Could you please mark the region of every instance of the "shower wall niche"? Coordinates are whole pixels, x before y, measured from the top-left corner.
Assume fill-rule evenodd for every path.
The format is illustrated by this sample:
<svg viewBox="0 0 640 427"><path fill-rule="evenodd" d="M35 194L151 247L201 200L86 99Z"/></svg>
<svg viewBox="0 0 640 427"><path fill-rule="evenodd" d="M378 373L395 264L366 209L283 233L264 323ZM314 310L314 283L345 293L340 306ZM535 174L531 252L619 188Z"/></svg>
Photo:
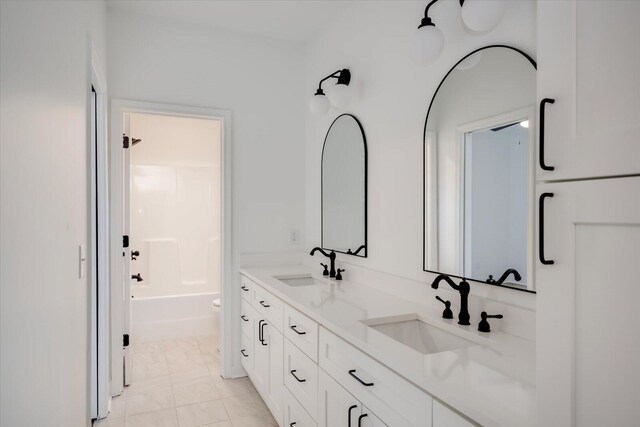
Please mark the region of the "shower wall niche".
<svg viewBox="0 0 640 427"><path fill-rule="evenodd" d="M132 274L140 273L143 279L140 283L132 280L132 294L134 298L161 297L192 294L220 293L221 248L220 241L221 223L220 164L220 123L215 120L132 113L130 121L131 136L143 140L131 148L130 179L131 209L131 249L141 253L131 265Z"/></svg>

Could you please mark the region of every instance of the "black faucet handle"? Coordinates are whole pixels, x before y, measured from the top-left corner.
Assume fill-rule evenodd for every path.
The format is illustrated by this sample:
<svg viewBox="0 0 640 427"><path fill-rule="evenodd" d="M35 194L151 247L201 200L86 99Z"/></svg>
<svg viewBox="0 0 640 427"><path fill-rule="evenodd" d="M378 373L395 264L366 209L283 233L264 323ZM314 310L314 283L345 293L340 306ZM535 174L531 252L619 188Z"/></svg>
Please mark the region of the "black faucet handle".
<svg viewBox="0 0 640 427"><path fill-rule="evenodd" d="M445 306L445 308L443 312L442 317L446 319L453 319L453 313L450 307L451 306L451 302L447 300L447 301L438 296L434 297L439 301L443 303Z"/></svg>
<svg viewBox="0 0 640 427"><path fill-rule="evenodd" d="M328 276L329 274L328 268L327 264L321 263L319 264L324 267L323 276Z"/></svg>
<svg viewBox="0 0 640 427"><path fill-rule="evenodd" d="M339 269L338 267L337 272L335 279L338 280L342 280L342 274L340 274L346 270L342 269Z"/></svg>
<svg viewBox="0 0 640 427"><path fill-rule="evenodd" d="M487 333L491 331L490 326L490 325L487 320L489 318L493 318L502 319L503 315L499 314L493 315L488 315L484 310L481 314L481 320L478 326L478 331Z"/></svg>
<svg viewBox="0 0 640 427"><path fill-rule="evenodd" d="M486 283L492 284L496 283L495 278L494 280L493 275L489 275L489 277L486 281Z"/></svg>

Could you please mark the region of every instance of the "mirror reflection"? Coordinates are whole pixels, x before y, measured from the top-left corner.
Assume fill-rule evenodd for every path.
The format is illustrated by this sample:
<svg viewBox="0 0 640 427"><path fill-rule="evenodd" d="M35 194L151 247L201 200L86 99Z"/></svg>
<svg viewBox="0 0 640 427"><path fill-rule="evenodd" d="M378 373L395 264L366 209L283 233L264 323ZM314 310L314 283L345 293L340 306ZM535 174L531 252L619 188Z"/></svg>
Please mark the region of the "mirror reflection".
<svg viewBox="0 0 640 427"><path fill-rule="evenodd" d="M507 47L495 46L478 50L459 62L445 77L431 102L425 129L424 270L531 291L532 251L533 130L535 126L536 65L529 57L517 50Z"/></svg>
<svg viewBox="0 0 640 427"><path fill-rule="evenodd" d="M366 181L367 163L366 139L361 124L353 115L345 114L340 116L333 122L328 131L325 140L322 157L322 247L329 250L363 257L367 257L366 238L366 209L367 185Z"/></svg>

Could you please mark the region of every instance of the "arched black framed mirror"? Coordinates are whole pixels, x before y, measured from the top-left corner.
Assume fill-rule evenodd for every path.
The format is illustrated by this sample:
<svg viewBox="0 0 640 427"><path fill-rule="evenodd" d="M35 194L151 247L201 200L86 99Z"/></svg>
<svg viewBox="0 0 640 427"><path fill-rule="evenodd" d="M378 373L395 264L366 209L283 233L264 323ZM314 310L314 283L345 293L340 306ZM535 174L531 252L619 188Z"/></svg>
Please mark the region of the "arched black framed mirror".
<svg viewBox="0 0 640 427"><path fill-rule="evenodd" d="M343 114L336 118L327 131L322 152L321 185L322 248L345 254L363 257L367 257L367 146L363 127L356 117L350 114Z"/></svg>
<svg viewBox="0 0 640 427"><path fill-rule="evenodd" d="M536 87L536 63L530 56L518 49L502 45L492 45L475 50L462 58L447 72L431 100L424 128L424 164L423 183L424 189L423 270L525 291L533 292L533 255L534 143Z"/></svg>

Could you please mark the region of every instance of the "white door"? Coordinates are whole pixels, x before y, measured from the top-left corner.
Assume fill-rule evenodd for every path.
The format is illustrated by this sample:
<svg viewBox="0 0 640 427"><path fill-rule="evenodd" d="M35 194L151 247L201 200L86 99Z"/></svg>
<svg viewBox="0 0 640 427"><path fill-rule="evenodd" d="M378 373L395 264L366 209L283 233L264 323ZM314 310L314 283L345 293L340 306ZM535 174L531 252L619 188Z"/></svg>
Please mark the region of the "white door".
<svg viewBox="0 0 640 427"><path fill-rule="evenodd" d="M253 343L254 347L254 359L253 380L254 384L259 391L264 394L268 393L269 387L269 358L270 356L268 346L266 342L263 338L263 333L266 328L266 321L258 317L255 317L254 326L255 324L254 336L255 338Z"/></svg>
<svg viewBox="0 0 640 427"><path fill-rule="evenodd" d="M640 301L640 177L632 177L539 185L539 196L546 195L538 220L544 225L538 241L540 253L537 268L537 366L538 426L636 426L640 417L640 371L637 367L640 356L640 338L637 312Z"/></svg>
<svg viewBox="0 0 640 427"><path fill-rule="evenodd" d="M269 380L268 405L271 410L274 417L278 422L278 424L282 425L284 413L283 409L284 391L284 344L283 335L271 325L268 324L263 335L269 352Z"/></svg>
<svg viewBox="0 0 640 427"><path fill-rule="evenodd" d="M124 113L124 133L129 139L128 148L123 148L123 231L125 236L128 236L128 240L131 241L130 217L130 151L132 146L131 142L132 136L130 133L130 114ZM130 321L131 315L131 248L129 243L123 250L123 275L124 291L123 334L130 341L131 335ZM123 342L124 354L124 385L130 385L132 373L131 347Z"/></svg>
<svg viewBox="0 0 640 427"><path fill-rule="evenodd" d="M362 412L362 407L359 401L348 392L322 369L319 369L318 402L318 427L357 427L358 419Z"/></svg>
<svg viewBox="0 0 640 427"><path fill-rule="evenodd" d="M538 79L537 83L538 101L547 98L554 99L554 104L547 103L545 110L545 133L538 138L544 137L544 162L555 170L547 171L537 166L538 180L548 180L640 174L640 95L638 89L638 77L640 73L640 51L637 46L640 39L640 2L601 0L585 1L573 0L537 1Z"/></svg>

